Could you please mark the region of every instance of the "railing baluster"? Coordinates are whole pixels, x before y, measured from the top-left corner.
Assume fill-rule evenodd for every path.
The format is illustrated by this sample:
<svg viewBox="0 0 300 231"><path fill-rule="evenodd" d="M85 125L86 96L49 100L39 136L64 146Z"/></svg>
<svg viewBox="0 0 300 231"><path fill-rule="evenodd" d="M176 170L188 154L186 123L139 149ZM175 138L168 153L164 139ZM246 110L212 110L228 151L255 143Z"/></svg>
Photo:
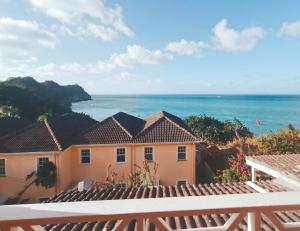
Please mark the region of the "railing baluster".
<svg viewBox="0 0 300 231"><path fill-rule="evenodd" d="M2 231L10 231L10 227L8 226L1 226L0 229Z"/></svg>
<svg viewBox="0 0 300 231"><path fill-rule="evenodd" d="M144 229L144 218L142 217L140 217L136 219L137 225L137 230L139 231L143 231Z"/></svg>
<svg viewBox="0 0 300 231"><path fill-rule="evenodd" d="M160 230L158 231L171 231L171 229L168 225L162 218L152 217L150 219L153 224Z"/></svg>
<svg viewBox="0 0 300 231"><path fill-rule="evenodd" d="M132 219L124 219L122 220L114 227L113 231L120 231L124 230L127 225L128 225L131 220Z"/></svg>
<svg viewBox="0 0 300 231"><path fill-rule="evenodd" d="M24 231L36 231L29 225L22 225L21 228L23 228Z"/></svg>
<svg viewBox="0 0 300 231"><path fill-rule="evenodd" d="M247 213L243 212L239 214L238 215L234 214L232 216L225 224L224 226L225 230L229 231L233 231L241 222L246 215L246 214Z"/></svg>
<svg viewBox="0 0 300 231"><path fill-rule="evenodd" d="M286 230L286 229L282 223L277 219L273 212L267 211L262 212L268 217L271 221L280 231L285 230Z"/></svg>

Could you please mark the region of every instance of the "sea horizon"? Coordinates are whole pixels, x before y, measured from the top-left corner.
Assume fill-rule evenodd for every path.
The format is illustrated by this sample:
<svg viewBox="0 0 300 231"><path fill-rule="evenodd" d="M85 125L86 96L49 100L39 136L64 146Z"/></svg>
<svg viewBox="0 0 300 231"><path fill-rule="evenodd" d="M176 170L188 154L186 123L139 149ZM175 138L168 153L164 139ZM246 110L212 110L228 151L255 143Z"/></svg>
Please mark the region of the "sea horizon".
<svg viewBox="0 0 300 231"><path fill-rule="evenodd" d="M92 100L75 103L72 108L75 112L83 112L100 121L118 112L122 111L138 117L144 118L156 112L164 110L174 114L184 119L189 116L201 114L213 117L222 121L229 119L230 120L237 118L253 131L257 134L273 131L285 127L290 124L300 128L300 95L292 94L200 94L106 94L101 95L92 95ZM261 120L263 124L260 128L256 124L257 119Z"/></svg>

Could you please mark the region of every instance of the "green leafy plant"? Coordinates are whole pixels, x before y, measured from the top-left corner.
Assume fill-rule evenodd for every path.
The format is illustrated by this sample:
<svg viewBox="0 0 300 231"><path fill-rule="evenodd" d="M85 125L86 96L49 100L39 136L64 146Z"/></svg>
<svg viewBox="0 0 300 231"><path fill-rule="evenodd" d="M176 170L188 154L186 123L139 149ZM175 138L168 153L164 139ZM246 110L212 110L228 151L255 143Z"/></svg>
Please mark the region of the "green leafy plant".
<svg viewBox="0 0 300 231"><path fill-rule="evenodd" d="M47 189L54 187L57 181L57 170L55 165L53 162L49 161L50 162L47 162L36 171L34 171L27 175L26 180L27 182L30 181L29 183L25 185L23 189L19 192L17 193L16 197L10 198L4 203L6 204L15 204L24 203L28 201L28 199L22 199L22 197L27 190L33 185L40 186Z"/></svg>
<svg viewBox="0 0 300 231"><path fill-rule="evenodd" d="M142 162L142 167L135 165L135 171L131 174L129 174L128 179L129 177L129 182L131 187L137 187L142 186L147 187L154 186L155 184L156 176L158 168L158 164L155 162L150 162L146 160Z"/></svg>
<svg viewBox="0 0 300 231"><path fill-rule="evenodd" d="M192 116L188 117L185 121L187 124L197 136L205 140L209 143L216 144L221 144L223 145L234 140L236 138L234 133L238 132L241 137L251 137L253 134L241 121L236 118L232 120L227 120L223 122L212 117L204 115L198 115L196 116Z"/></svg>

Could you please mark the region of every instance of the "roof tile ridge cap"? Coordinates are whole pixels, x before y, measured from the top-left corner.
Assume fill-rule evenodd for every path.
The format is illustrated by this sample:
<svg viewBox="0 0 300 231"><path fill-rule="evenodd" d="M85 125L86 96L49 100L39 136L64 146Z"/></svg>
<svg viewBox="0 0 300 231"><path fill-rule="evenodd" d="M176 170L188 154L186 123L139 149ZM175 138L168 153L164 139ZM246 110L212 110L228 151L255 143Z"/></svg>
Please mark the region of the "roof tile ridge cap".
<svg viewBox="0 0 300 231"><path fill-rule="evenodd" d="M45 119L44 122L53 140L57 146L60 151L62 151L62 147L55 135L50 125L51 124L49 124L47 119Z"/></svg>
<svg viewBox="0 0 300 231"><path fill-rule="evenodd" d="M123 126L121 124L116 118L115 119L113 115L112 117L111 117L114 122L123 130L124 130L126 134L130 136L130 138L133 138L133 134L132 136L129 131Z"/></svg>
<svg viewBox="0 0 300 231"><path fill-rule="evenodd" d="M149 125L149 126L144 129L143 129L135 136L137 137L143 133L147 131L160 121L160 120L164 118L164 116L161 117L154 122ZM147 121L146 119L145 121Z"/></svg>
<svg viewBox="0 0 300 231"><path fill-rule="evenodd" d="M164 118L173 124L177 127L182 130L187 134L191 136L195 139L197 140L200 138L198 138L193 134L181 126L179 125L171 119L166 115L164 113Z"/></svg>
<svg viewBox="0 0 300 231"><path fill-rule="evenodd" d="M101 121L95 120L96 121L95 124L92 125L84 129L78 133L75 137L76 138L83 134L88 132L95 128L107 120L107 118Z"/></svg>

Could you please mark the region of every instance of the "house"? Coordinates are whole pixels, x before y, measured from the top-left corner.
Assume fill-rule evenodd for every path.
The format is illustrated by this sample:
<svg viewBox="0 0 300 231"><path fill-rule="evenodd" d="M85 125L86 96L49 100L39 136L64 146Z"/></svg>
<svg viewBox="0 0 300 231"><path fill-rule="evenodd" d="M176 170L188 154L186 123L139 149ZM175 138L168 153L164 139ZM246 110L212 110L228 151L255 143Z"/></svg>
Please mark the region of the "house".
<svg viewBox="0 0 300 231"><path fill-rule="evenodd" d="M254 176L253 181L230 183L219 183L184 185L178 185L124 188L99 188L93 185L85 189L78 187L61 192L44 203L38 204L16 205L0 206L0 229L9 230L13 227L22 230L122 230L199 230L203 231L212 230L246 230L250 231L263 230L300 230L300 203L299 190L290 188L277 182L278 178L285 176L285 180L292 179L296 182L299 176L299 156L295 155L280 156L261 156L247 157L247 161L255 170L259 170L276 177L272 180L257 181ZM279 170L283 173L280 176L276 175ZM274 163L274 168L267 164ZM280 159L281 163L276 161Z"/></svg>
<svg viewBox="0 0 300 231"><path fill-rule="evenodd" d="M196 144L200 142L187 125L179 118L167 112L162 111L143 119L121 112L114 115L100 122L82 114L72 113L55 117L42 121L33 122L13 119L16 122L6 122L11 120L4 118L0 119L0 192L13 197L23 188L26 183L25 179L27 175L41 166L48 161L52 161L57 166L57 183L55 187L48 189L32 186L24 193L24 198L29 198L33 201L50 197L57 194L82 180L88 180L100 182L106 179L108 166L117 174L116 179L118 184L127 184L127 178L129 174L134 172L136 165L141 166L145 158L151 163L158 163L157 180L161 185L192 184L196 183Z"/></svg>

